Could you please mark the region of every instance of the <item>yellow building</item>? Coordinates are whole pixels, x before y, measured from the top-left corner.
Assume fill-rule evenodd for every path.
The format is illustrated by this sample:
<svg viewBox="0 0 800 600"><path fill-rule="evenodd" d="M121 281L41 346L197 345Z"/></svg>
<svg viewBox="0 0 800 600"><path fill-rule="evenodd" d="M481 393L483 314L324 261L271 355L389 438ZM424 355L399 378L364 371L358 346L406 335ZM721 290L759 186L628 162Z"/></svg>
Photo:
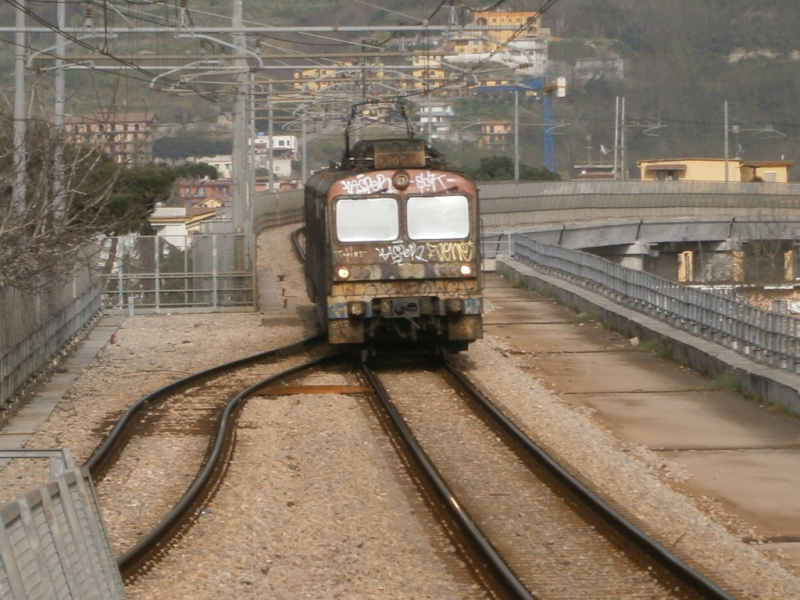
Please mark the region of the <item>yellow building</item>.
<svg viewBox="0 0 800 600"><path fill-rule="evenodd" d="M413 79L412 85L414 89L425 89L428 87L438 87L450 79L450 74L452 70L442 68L440 60L433 59L417 56L412 57L412 68L411 75Z"/></svg>
<svg viewBox="0 0 800 600"><path fill-rule="evenodd" d="M292 87L299 91L317 92L339 82L348 76L344 70L345 68L354 66L352 62L345 61L326 67L321 67L295 70L292 77L296 80Z"/></svg>
<svg viewBox="0 0 800 600"><path fill-rule="evenodd" d="M443 51L448 61L469 62L490 59L520 68L530 68L543 69L547 62L548 44L551 30L541 27L541 16L539 12L529 11L506 12L502 11L478 11L473 14L473 22L466 26L460 36L447 39L443 45Z"/></svg>
<svg viewBox="0 0 800 600"><path fill-rule="evenodd" d="M788 181L788 169L795 163L791 161L747 161L737 158L727 160L727 179L726 175L726 161L721 159L681 158L676 159L645 160L636 162L641 172L641 179L652 181L713 181L748 182L759 181L785 183Z"/></svg>
<svg viewBox="0 0 800 600"><path fill-rule="evenodd" d="M481 136L478 143L478 147L499 147L504 148L510 144L512 140L513 128L513 122L509 120L488 120L481 122Z"/></svg>
<svg viewBox="0 0 800 600"><path fill-rule="evenodd" d="M486 29L482 36L488 40L479 40L478 53L495 51L521 28L525 25L525 30L517 36L514 40L536 39L542 37L541 26L541 15L537 12L525 11L519 12L483 11L473 13L474 20L473 25Z"/></svg>

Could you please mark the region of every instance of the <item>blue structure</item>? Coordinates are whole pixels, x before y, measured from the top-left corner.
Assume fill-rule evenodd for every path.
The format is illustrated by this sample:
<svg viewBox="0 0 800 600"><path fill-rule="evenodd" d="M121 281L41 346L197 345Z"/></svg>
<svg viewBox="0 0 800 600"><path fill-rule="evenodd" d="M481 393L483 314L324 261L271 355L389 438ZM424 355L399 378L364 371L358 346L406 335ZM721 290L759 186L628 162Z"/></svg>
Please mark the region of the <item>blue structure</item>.
<svg viewBox="0 0 800 600"><path fill-rule="evenodd" d="M543 104L543 161L544 167L555 172L554 157L554 142L552 132L554 121L554 109L552 97L552 92L555 88L548 86L544 77L538 77L516 84L493 86L480 86L476 91L477 95L493 93L503 93L535 91L541 95Z"/></svg>

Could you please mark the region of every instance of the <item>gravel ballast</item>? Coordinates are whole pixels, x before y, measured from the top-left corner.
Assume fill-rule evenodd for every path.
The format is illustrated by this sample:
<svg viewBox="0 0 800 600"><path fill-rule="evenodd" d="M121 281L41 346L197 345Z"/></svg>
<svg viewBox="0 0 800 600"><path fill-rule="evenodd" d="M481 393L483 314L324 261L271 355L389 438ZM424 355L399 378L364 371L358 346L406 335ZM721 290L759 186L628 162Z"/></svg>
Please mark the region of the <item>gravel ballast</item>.
<svg viewBox="0 0 800 600"><path fill-rule="evenodd" d="M156 568L127 587L131 599L307 598L476 598L482 593L463 577L457 557L437 529L363 398L338 394L308 394L251 400L240 417L234 461L225 480L195 527L181 539ZM522 369L500 339L487 337L456 358L465 372L523 428L646 530L740 598L800 598L800 582L752 547L743 544L690 499L672 490L659 465L665 460L642 448L621 443L579 409L569 407ZM260 236L260 264L274 269L283 308L278 313L195 314L138 316L125 319L115 337L84 372L26 447L35 448L70 447L80 465L86 461L119 416L142 395L192 372L307 337L310 325L295 317L308 309L301 271L288 243L291 225ZM142 504L140 491L120 481L100 497L103 514L115 551L120 551L118 524L127 512L164 508ZM0 472L3 503L43 484L18 461ZM163 441L152 447L152 463L168 478L182 457L169 455L169 444ZM314 383L353 384L339 372L321 372Z"/></svg>

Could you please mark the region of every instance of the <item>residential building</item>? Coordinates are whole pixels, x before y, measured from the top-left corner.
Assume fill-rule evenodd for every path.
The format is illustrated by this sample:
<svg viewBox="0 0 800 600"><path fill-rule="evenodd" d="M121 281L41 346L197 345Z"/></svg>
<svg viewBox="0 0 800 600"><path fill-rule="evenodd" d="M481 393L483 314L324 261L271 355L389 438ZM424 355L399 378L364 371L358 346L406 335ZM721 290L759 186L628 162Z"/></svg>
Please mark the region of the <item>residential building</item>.
<svg viewBox="0 0 800 600"><path fill-rule="evenodd" d="M298 144L297 137L293 135L272 135L272 172L279 177L291 177L292 162L298 158ZM256 137L250 140L254 151L255 167L269 170L270 156L270 137L260 132Z"/></svg>
<svg viewBox="0 0 800 600"><path fill-rule="evenodd" d="M478 11L473 14L473 22L466 27L463 34L445 41L444 45L445 59L451 62L477 62L488 58L514 67L527 74L542 74L547 61L550 33L549 29L541 27L541 16L538 12L522 11Z"/></svg>
<svg viewBox="0 0 800 600"><path fill-rule="evenodd" d="M298 144L296 136L292 135L273 135L272 140L273 158L293 160L297 159L298 149ZM269 141L269 137L261 131L255 138L251 138L251 143L254 150L257 155L262 154L268 155L270 146Z"/></svg>
<svg viewBox="0 0 800 600"><path fill-rule="evenodd" d="M481 137L478 143L479 147L499 147L504 148L513 142L513 122L509 120L491 120L481 122Z"/></svg>
<svg viewBox="0 0 800 600"><path fill-rule="evenodd" d="M201 223L208 221L217 216L216 208L193 208L157 206L148 218L150 224L156 232L157 236L184 251L191 243L190 235L198 232Z"/></svg>
<svg viewBox="0 0 800 600"><path fill-rule="evenodd" d="M318 92L322 90L345 81L352 81L353 77L359 73L355 70L348 71L345 67L352 67L355 63L351 61L344 61L325 67L321 67L295 70L293 74L294 82L293 86L297 91L306 92Z"/></svg>
<svg viewBox="0 0 800 600"><path fill-rule="evenodd" d="M186 161L194 163L204 163L216 168L221 178L232 178L232 159L231 155L215 155L217 156L205 157L187 157Z"/></svg>
<svg viewBox="0 0 800 600"><path fill-rule="evenodd" d="M153 157L153 142L154 130L157 119L156 113L144 112L121 113L101 111L89 114L70 115L66 117L64 128L66 134L72 137L77 143L95 147L111 156L117 164L138 165L151 162Z"/></svg>
<svg viewBox="0 0 800 600"><path fill-rule="evenodd" d="M430 135L430 140L439 139L446 139L449 135L454 114L452 105L448 103L431 101L430 103L421 103L417 105L417 118L415 124L418 133L424 136Z"/></svg>
<svg viewBox="0 0 800 600"><path fill-rule="evenodd" d="M199 181L180 181L178 185L178 192L182 202L186 208L200 207L213 208L217 208L228 203L232 196L232 180L228 178L213 180L207 179Z"/></svg>
<svg viewBox="0 0 800 600"><path fill-rule="evenodd" d="M653 181L689 181L748 182L759 181L785 183L788 181L788 169L795 163L791 161L746 161L740 158L728 159L726 176L726 159L704 158L681 158L677 159L643 160L637 162L641 172L641 179Z"/></svg>

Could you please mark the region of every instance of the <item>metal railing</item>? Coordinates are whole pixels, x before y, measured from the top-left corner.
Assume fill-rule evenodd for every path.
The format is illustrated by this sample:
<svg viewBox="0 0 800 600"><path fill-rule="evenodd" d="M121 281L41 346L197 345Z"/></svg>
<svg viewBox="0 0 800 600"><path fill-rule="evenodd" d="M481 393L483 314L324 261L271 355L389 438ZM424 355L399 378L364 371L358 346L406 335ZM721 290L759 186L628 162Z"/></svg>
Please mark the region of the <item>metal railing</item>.
<svg viewBox="0 0 800 600"><path fill-rule="evenodd" d="M584 287L640 312L650 315L675 327L720 344L763 364L794 372L800 372L800 319L759 309L737 299L671 282L648 273L624 267L594 255L537 242L527 238L522 234L515 234L512 239L514 256L538 268L575 281Z"/></svg>
<svg viewBox="0 0 800 600"><path fill-rule="evenodd" d="M53 358L92 318L101 308L101 291L99 286L91 277L87 269L83 268L72 281L59 290L46 294L28 294L9 287L0 286L0 373L0 407L6 404L28 379L45 368Z"/></svg>
<svg viewBox="0 0 800 600"><path fill-rule="evenodd" d="M245 246L247 242L245 234L215 233L211 234L151 236L124 236L107 239L100 257L103 287L103 303L108 309L132 312L156 312L186 309L251 309L256 303L255 273Z"/></svg>
<svg viewBox="0 0 800 600"><path fill-rule="evenodd" d="M33 450L0 451L0 457L18 459L50 459L52 476L49 483L0 508L0 598L12 600L42 600L61 599L124 600L126 596L124 585L115 561L102 518L94 487L87 468L76 468L69 449Z"/></svg>

